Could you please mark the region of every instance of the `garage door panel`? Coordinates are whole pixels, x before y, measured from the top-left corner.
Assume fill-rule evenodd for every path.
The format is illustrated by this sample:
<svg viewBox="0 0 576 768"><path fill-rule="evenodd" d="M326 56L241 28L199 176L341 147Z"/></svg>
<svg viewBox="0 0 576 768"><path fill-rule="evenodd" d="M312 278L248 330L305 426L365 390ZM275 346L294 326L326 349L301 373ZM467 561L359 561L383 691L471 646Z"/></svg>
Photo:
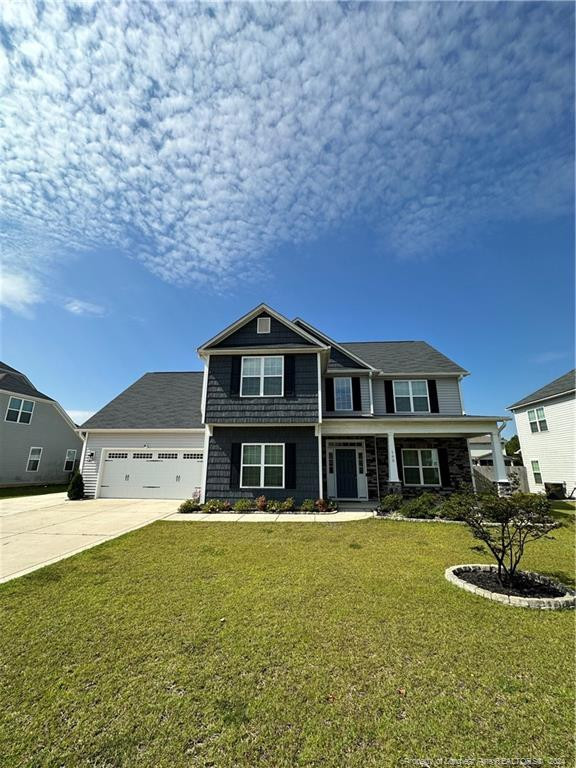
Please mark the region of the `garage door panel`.
<svg viewBox="0 0 576 768"><path fill-rule="evenodd" d="M100 496L106 498L171 498L180 499L191 497L201 485L203 457L202 452L181 450L175 451L109 451L103 462Z"/></svg>

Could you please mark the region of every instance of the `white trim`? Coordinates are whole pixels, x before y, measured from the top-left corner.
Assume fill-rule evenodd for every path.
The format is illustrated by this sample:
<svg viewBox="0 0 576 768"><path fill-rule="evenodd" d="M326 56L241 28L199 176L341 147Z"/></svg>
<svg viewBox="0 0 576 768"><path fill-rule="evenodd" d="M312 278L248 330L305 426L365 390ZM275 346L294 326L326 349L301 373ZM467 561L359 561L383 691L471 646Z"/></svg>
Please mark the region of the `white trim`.
<svg viewBox="0 0 576 768"><path fill-rule="evenodd" d="M98 434L108 433L113 434L153 433L157 434L168 433L204 433L204 427L198 428L173 428L169 429L165 428L160 429L150 428L124 429L108 428L104 429L91 428L86 430L79 428L74 431Z"/></svg>
<svg viewBox="0 0 576 768"><path fill-rule="evenodd" d="M70 472L74 470L74 466L76 462L77 453L77 449L66 449L65 459L64 464L63 470L61 471ZM72 468L68 470L66 468L66 463L71 460L69 459L68 458L68 453L72 451L74 455L72 459L71 458L72 464Z"/></svg>
<svg viewBox="0 0 576 768"><path fill-rule="evenodd" d="M420 414L431 413L429 388L427 379L398 379L393 381L393 390L394 406L395 412L399 414L412 413ZM424 383L426 388L426 396L428 407L426 410L420 410L416 411L414 408L414 399L417 397L424 397L421 395L414 395L412 385L415 383ZM410 411L405 411L399 410L397 406L397 399L409 397L410 403ZM408 383L409 395L396 395L396 385L401 383Z"/></svg>
<svg viewBox="0 0 576 768"><path fill-rule="evenodd" d="M206 348L222 341L234 332L249 322L263 312L265 312L278 321L302 337L315 345L315 351L322 346L318 339L317 339L279 313L272 309L267 305L262 303L227 327L218 334L207 341L200 346L197 351L201 355L207 350Z"/></svg>
<svg viewBox="0 0 576 768"><path fill-rule="evenodd" d="M23 424L27 426L31 424L35 409L35 401L27 398L23 396L19 396L15 394L11 394L8 399L8 403L5 414L4 422L15 424ZM8 411L18 411L18 415L15 421L7 419ZM9 407L12 399L20 400L21 404L18 409ZM30 413L30 419L28 422L20 421L21 413ZM32 411L24 411L24 405L26 402L32 403Z"/></svg>
<svg viewBox="0 0 576 768"><path fill-rule="evenodd" d="M321 355L322 354L318 353L317 358L317 364L318 386L318 422L322 424L323 416L323 386L322 370Z"/></svg>
<svg viewBox="0 0 576 768"><path fill-rule="evenodd" d="M403 371L393 372L378 370L374 372L378 377L388 379L392 378L405 379L408 377L412 379L419 379L424 378L428 379L449 378L459 377L463 378L470 375L470 372L466 371L462 372L455 371L451 372L441 371Z"/></svg>
<svg viewBox="0 0 576 768"><path fill-rule="evenodd" d="M83 473L88 440L88 431L86 431L84 437L80 436L83 442L80 461L79 465L79 469L80 473Z"/></svg>
<svg viewBox="0 0 576 768"><path fill-rule="evenodd" d="M275 354L264 355L242 356L241 361L240 384L240 398L253 398L258 397L262 398L271 397L284 397L284 356ZM245 360L260 360L260 371L258 375L260 383L259 394L243 394L242 390L244 378L257 378L257 375L244 375L244 366ZM281 378L281 393L269 394L264 393L264 384L266 378ZM281 374L265 374L265 359L277 359L281 360Z"/></svg>
<svg viewBox="0 0 576 768"><path fill-rule="evenodd" d="M350 412L354 410L353 396L352 379L350 376L333 376L334 398L334 412ZM350 400L350 408L336 408L336 381L348 382L348 388Z"/></svg>
<svg viewBox="0 0 576 768"><path fill-rule="evenodd" d="M484 435L492 429L496 423L496 419L468 420L463 416L461 421L450 421L449 416L440 419L428 420L411 419L403 421L364 419L351 418L347 419L326 419L323 423L323 432L325 436L333 436L356 435L361 436L374 435L383 436L389 431L406 436L433 435L439 437L457 435L463 437L472 437L478 435Z"/></svg>
<svg viewBox="0 0 576 768"><path fill-rule="evenodd" d="M318 461L319 483L319 497L320 499L324 498L323 483L323 476L322 453L322 435L321 426L319 425L317 430L318 444Z"/></svg>
<svg viewBox="0 0 576 768"><path fill-rule="evenodd" d="M202 386L201 413L201 417L202 423L205 423L206 404L207 392L207 387L209 368L210 357L209 354L207 359L204 363L204 370Z"/></svg>
<svg viewBox="0 0 576 768"><path fill-rule="evenodd" d="M442 480L439 461L438 452L437 448L405 448L401 449L402 455L402 469L403 473L402 482L406 487L442 487ZM424 483L423 469L437 469L439 483ZM418 469L421 483L408 483L406 480L406 469ZM409 451L417 452L418 456L418 466L412 465L407 466L404 459L404 454ZM430 451L433 455L433 462L435 457L436 463L425 467L422 463L422 459L421 455L423 451Z"/></svg>
<svg viewBox="0 0 576 768"><path fill-rule="evenodd" d="M396 434L390 430L387 434L388 467L388 482L394 482L399 483L400 479L398 469L397 458L394 435Z"/></svg>
<svg viewBox="0 0 576 768"><path fill-rule="evenodd" d="M551 395L541 398L527 402L521 404L508 406L507 410L514 412L518 411L522 409L527 408L537 403L544 402L553 399L563 397L569 394L574 394L576 390L573 388L563 392Z"/></svg>
<svg viewBox="0 0 576 768"><path fill-rule="evenodd" d="M239 487L242 489L285 489L285 443L268 443L241 443L240 476L240 482ZM264 484L265 476L265 467L274 467L282 466L282 484L270 486ZM259 466L260 472L260 479L261 483L257 485L246 485L242 483L244 466L250 467L253 466ZM282 464L265 464L265 450L267 446L282 446ZM244 465L244 450L246 446L251 447L257 446L260 447L260 464Z"/></svg>
<svg viewBox="0 0 576 768"><path fill-rule="evenodd" d="M326 441L326 465L327 489L329 492L332 484L334 493L330 496L343 500L367 500L369 496L368 492L367 463L366 442L363 438L353 439L331 439ZM347 450L355 450L356 456L356 473L357 493L356 497L338 497L336 450L340 449ZM333 452L333 478L331 483L330 462L330 453ZM359 472L359 454L362 453L363 473Z"/></svg>
<svg viewBox="0 0 576 768"><path fill-rule="evenodd" d="M373 417L374 413L374 409L373 388L373 376L371 372L368 378L369 380L369 397L370 413Z"/></svg>
<svg viewBox="0 0 576 768"><path fill-rule="evenodd" d="M204 454L204 459L202 472L201 491L200 498L201 504L205 502L207 475L208 466L209 446L210 438L213 432L211 427L206 426L204 432L204 446L203 450Z"/></svg>
<svg viewBox="0 0 576 768"><path fill-rule="evenodd" d="M211 349L203 353L200 358L205 359L206 355L216 356L233 356L244 355L248 356L252 355L256 356L261 355L270 355L277 347L270 345L259 347L240 347L217 349ZM326 352L328 348L320 347L306 347L281 347L280 351L283 355L288 354L316 354L319 352Z"/></svg>
<svg viewBox="0 0 576 768"><path fill-rule="evenodd" d="M26 472L38 472L40 465L43 453L43 447L37 446L30 446L26 467ZM29 464L31 460L37 460L38 462L36 469L29 469ZM39 449L40 453L37 459L32 459L31 457L32 451L38 451Z"/></svg>

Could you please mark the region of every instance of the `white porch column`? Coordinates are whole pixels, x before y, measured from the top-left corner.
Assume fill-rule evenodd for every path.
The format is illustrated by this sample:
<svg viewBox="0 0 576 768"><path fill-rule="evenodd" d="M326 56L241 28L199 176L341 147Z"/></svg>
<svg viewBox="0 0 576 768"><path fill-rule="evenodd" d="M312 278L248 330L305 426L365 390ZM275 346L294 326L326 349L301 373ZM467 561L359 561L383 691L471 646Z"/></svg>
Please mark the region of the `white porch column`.
<svg viewBox="0 0 576 768"><path fill-rule="evenodd" d="M391 482L399 483L400 481L398 470L394 440L394 432L389 431L387 434L388 460L388 481Z"/></svg>
<svg viewBox="0 0 576 768"><path fill-rule="evenodd" d="M491 439L495 480L498 484L509 483L502 450L500 434L498 430L491 431Z"/></svg>

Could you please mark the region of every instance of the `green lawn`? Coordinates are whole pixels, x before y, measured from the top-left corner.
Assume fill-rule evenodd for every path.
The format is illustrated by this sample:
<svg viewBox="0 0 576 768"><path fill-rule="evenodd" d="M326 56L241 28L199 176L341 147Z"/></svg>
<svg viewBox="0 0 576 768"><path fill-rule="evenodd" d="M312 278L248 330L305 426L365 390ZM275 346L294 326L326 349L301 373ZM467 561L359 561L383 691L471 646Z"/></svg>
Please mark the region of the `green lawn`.
<svg viewBox="0 0 576 768"><path fill-rule="evenodd" d="M68 486L66 484L62 485L27 486L0 488L0 499L43 494L65 492Z"/></svg>
<svg viewBox="0 0 576 768"><path fill-rule="evenodd" d="M426 758L540 758L573 764L573 613L536 612L491 603L446 583L442 572L448 565L487 559L471 549L475 544L463 526L370 520L347 524L233 524L159 522L0 587L2 662L0 685L2 767L79 766L106 768L253 767L384 768ZM573 580L573 510L557 505L566 524L553 541L539 541L526 558L525 567Z"/></svg>

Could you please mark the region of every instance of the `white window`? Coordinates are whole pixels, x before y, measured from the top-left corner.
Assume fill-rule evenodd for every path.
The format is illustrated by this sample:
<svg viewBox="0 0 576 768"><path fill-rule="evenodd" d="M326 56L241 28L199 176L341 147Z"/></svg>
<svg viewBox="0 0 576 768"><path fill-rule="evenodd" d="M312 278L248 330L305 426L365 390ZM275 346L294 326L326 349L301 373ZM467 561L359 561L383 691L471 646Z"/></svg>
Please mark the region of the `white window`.
<svg viewBox="0 0 576 768"><path fill-rule="evenodd" d="M395 412L430 412L428 389L428 385L426 380L395 380L393 383L394 390L395 408Z"/></svg>
<svg viewBox="0 0 576 768"><path fill-rule="evenodd" d="M38 471L43 450L43 447L32 447L31 446L27 463L26 471L30 472L34 472Z"/></svg>
<svg viewBox="0 0 576 768"><path fill-rule="evenodd" d="M29 424L31 421L34 408L35 402L15 397L11 397L8 406L5 417L5 421L15 422Z"/></svg>
<svg viewBox="0 0 576 768"><path fill-rule="evenodd" d="M539 461L531 461L531 465L535 484L542 484L542 476L539 465Z"/></svg>
<svg viewBox="0 0 576 768"><path fill-rule="evenodd" d="M126 452L109 452L107 455L107 459L127 459L128 457L128 453Z"/></svg>
<svg viewBox="0 0 576 768"><path fill-rule="evenodd" d="M334 379L334 406L336 411L350 411L353 409L352 394L352 386L350 377L339 377Z"/></svg>
<svg viewBox="0 0 576 768"><path fill-rule="evenodd" d="M538 409L528 410L528 417L532 433L548 431L547 423L545 415L544 408L536 408Z"/></svg>
<svg viewBox="0 0 576 768"><path fill-rule="evenodd" d="M259 317L257 320L257 334L269 334L271 329L271 322L269 317Z"/></svg>
<svg viewBox="0 0 576 768"><path fill-rule="evenodd" d="M201 453L184 453L183 455L183 459L188 460L202 460L203 458L203 454Z"/></svg>
<svg viewBox="0 0 576 768"><path fill-rule="evenodd" d="M242 357L241 382L241 396L250 397L283 396L284 364L284 358L280 356L255 357Z"/></svg>
<svg viewBox="0 0 576 768"><path fill-rule="evenodd" d="M167 452L160 452L162 453L158 453L158 459L175 459L179 458L177 453Z"/></svg>
<svg viewBox="0 0 576 768"><path fill-rule="evenodd" d="M133 459L152 459L154 455L150 452L135 452L131 455Z"/></svg>
<svg viewBox="0 0 576 768"><path fill-rule="evenodd" d="M66 451L66 455L64 464L63 471L68 472L72 471L74 468L76 457L76 453L77 453L75 449L69 449Z"/></svg>
<svg viewBox="0 0 576 768"><path fill-rule="evenodd" d="M413 485L440 486L440 475L437 449L404 449L402 452L404 481L405 485Z"/></svg>
<svg viewBox="0 0 576 768"><path fill-rule="evenodd" d="M284 444L242 444L241 479L241 488L284 488Z"/></svg>

